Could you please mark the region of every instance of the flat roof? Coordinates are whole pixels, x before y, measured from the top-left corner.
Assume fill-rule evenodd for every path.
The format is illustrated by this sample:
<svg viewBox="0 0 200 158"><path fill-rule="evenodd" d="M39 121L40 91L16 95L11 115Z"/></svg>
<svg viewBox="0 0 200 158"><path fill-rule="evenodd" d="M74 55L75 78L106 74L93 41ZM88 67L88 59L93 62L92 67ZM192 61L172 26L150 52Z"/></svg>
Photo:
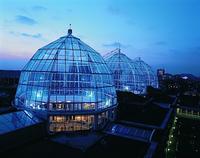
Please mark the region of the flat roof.
<svg viewBox="0 0 200 158"><path fill-rule="evenodd" d="M165 118L169 111L169 109L160 107L160 106L153 103L149 103L149 104L142 106L131 104L133 105L127 105L123 104L118 106L119 109L121 105L121 110L122 108L124 109L119 112L119 120L122 120L132 122L137 122L137 123L150 125L157 126L161 126Z"/></svg>
<svg viewBox="0 0 200 158"><path fill-rule="evenodd" d="M151 142L152 136L153 138L154 131L153 129L149 129L145 128L147 129L140 127L135 127L131 126L133 127L123 124L117 123L113 123L111 124L107 127L105 131L107 134L119 136L126 138L133 139L133 140L137 140L145 142Z"/></svg>

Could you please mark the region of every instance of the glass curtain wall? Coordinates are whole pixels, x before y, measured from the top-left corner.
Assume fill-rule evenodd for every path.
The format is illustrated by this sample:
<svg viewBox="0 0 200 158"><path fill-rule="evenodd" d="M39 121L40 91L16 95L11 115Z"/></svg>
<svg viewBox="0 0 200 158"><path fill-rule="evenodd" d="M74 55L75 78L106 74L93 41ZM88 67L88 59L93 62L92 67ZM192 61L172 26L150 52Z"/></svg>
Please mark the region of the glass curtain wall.
<svg viewBox="0 0 200 158"><path fill-rule="evenodd" d="M151 86L155 88L158 88L158 79L156 74L151 67L152 66L150 66L142 60L141 59L139 56L138 58L137 58L133 60L133 65L134 63L135 67L141 71L139 72L142 72L143 79L142 80L144 81L145 87L147 86Z"/></svg>
<svg viewBox="0 0 200 158"><path fill-rule="evenodd" d="M142 80L141 81L142 74L133 63L131 59L126 56L126 55L122 53L120 49L116 49L109 54L104 57L105 60L113 75L113 77L116 89L122 91L128 91L136 93L137 94L142 92L144 86Z"/></svg>
<svg viewBox="0 0 200 158"><path fill-rule="evenodd" d="M42 113L46 115L56 114L60 113L70 115L65 117L66 122L70 121L75 122L80 115L81 120L88 120L88 125L82 126L79 129L91 128L94 118L89 115L83 117L82 113L100 112L106 109L113 108L117 105L116 92L111 73L101 55L78 38L77 38L72 35L72 31L69 30L68 35L60 38L57 40L39 49L25 66L22 70L18 87L15 100L15 106L19 108L30 110ZM69 129L67 126L65 129Z"/></svg>

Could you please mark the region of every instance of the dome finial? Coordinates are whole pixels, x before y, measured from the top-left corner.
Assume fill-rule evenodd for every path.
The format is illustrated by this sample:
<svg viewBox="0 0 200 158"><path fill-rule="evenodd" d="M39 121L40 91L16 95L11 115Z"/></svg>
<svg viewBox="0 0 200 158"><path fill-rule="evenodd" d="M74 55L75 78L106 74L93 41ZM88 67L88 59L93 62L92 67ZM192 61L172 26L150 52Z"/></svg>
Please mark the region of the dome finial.
<svg viewBox="0 0 200 158"><path fill-rule="evenodd" d="M69 24L68 35L71 35L72 33L71 24Z"/></svg>

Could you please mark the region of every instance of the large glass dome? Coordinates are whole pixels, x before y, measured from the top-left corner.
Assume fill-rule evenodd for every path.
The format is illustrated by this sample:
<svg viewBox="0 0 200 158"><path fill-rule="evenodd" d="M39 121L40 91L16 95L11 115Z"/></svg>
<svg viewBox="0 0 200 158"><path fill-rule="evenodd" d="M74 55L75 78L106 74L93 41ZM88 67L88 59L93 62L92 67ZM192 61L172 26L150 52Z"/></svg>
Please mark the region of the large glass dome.
<svg viewBox="0 0 200 158"><path fill-rule="evenodd" d="M137 94L139 93L143 93L144 87L145 86L141 79L142 75L141 77L142 74L133 63L133 61L124 54L122 53L120 49L117 49L108 54L104 57L106 62L108 66L112 72L116 89L116 90L125 91L129 91L133 92Z"/></svg>
<svg viewBox="0 0 200 158"><path fill-rule="evenodd" d="M23 109L30 110L49 120L49 132L68 131L86 130L93 129L98 129L104 126L107 121L114 119L114 110L116 106L116 93L110 71L100 54L79 39L72 35L72 30L69 28L67 36L62 37L55 41L39 49L22 70L15 100L15 106Z"/></svg>
<svg viewBox="0 0 200 158"><path fill-rule="evenodd" d="M151 86L155 88L158 88L158 81L157 76L156 74L150 66L142 60L141 59L139 56L137 59L136 57L133 61L133 63L142 74L143 78L142 79L146 87L147 86Z"/></svg>

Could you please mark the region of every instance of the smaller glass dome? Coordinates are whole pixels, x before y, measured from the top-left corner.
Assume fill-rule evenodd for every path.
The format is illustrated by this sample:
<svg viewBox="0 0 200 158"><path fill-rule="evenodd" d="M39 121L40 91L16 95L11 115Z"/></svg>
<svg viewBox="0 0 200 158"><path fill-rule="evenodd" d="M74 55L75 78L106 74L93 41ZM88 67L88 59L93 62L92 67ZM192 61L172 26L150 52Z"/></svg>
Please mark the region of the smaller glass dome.
<svg viewBox="0 0 200 158"><path fill-rule="evenodd" d="M133 92L137 94L142 92L144 88L143 82L142 82L141 78L142 73L137 69L136 65L133 64L133 61L124 54L122 53L120 49L117 49L113 51L105 56L104 57L105 60L113 75L114 82L116 90L125 91L129 91Z"/></svg>
<svg viewBox="0 0 200 158"><path fill-rule="evenodd" d="M145 85L145 87L150 86L155 87L153 88L158 88L158 81L157 76L156 74L150 66L142 60L140 59L142 58L138 57L134 59L133 62L133 66L134 64L136 68L141 72L143 77L142 78L143 81Z"/></svg>

